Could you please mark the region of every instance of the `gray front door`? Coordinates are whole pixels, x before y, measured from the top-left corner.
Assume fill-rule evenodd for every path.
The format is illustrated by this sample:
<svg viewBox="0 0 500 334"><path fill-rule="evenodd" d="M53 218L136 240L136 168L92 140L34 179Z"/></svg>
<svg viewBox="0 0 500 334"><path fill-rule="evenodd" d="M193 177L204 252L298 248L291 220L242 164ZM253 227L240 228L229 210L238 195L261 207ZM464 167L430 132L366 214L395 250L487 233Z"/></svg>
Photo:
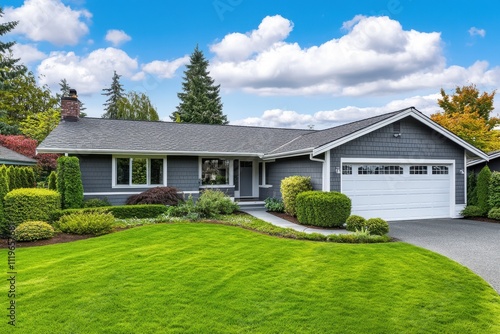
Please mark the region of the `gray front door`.
<svg viewBox="0 0 500 334"><path fill-rule="evenodd" d="M251 161L240 161L240 197L249 197L253 196L253 162Z"/></svg>

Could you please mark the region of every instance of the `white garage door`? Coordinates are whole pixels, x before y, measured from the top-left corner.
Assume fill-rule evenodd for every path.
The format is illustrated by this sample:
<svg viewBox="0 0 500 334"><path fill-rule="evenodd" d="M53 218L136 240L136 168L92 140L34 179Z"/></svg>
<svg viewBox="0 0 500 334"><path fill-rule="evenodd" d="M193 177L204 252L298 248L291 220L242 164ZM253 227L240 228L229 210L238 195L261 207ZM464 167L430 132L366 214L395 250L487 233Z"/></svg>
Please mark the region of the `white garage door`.
<svg viewBox="0 0 500 334"><path fill-rule="evenodd" d="M343 163L342 168L342 192L352 199L352 214L356 214L367 218L378 217L388 220L396 220L451 217L450 201L452 165L440 164L407 164L387 163L383 164Z"/></svg>

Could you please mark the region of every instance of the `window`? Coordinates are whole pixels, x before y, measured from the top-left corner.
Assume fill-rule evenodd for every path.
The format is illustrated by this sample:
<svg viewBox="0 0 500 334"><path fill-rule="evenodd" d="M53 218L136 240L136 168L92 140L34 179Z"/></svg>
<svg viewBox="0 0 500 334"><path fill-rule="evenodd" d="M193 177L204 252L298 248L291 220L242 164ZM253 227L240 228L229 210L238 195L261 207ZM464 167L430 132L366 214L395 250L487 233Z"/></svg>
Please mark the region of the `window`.
<svg viewBox="0 0 500 334"><path fill-rule="evenodd" d="M345 175L352 175L352 165L343 165L342 168L342 174Z"/></svg>
<svg viewBox="0 0 500 334"><path fill-rule="evenodd" d="M202 161L202 177L201 175L203 185L225 185L229 184L229 160L213 158L203 158Z"/></svg>
<svg viewBox="0 0 500 334"><path fill-rule="evenodd" d="M427 174L427 166L410 166L410 174L413 175L418 175Z"/></svg>
<svg viewBox="0 0 500 334"><path fill-rule="evenodd" d="M127 157L115 158L115 169L116 185L123 186L137 186L160 185L164 184L164 158L151 158L135 157L131 158Z"/></svg>
<svg viewBox="0 0 500 334"><path fill-rule="evenodd" d="M377 174L381 174L398 175L403 174L403 167L399 166L389 165L390 166L377 165L374 165L370 166L360 166L358 169L358 174L363 175Z"/></svg>
<svg viewBox="0 0 500 334"><path fill-rule="evenodd" d="M446 166L432 166L432 173L433 175L448 174L448 167Z"/></svg>

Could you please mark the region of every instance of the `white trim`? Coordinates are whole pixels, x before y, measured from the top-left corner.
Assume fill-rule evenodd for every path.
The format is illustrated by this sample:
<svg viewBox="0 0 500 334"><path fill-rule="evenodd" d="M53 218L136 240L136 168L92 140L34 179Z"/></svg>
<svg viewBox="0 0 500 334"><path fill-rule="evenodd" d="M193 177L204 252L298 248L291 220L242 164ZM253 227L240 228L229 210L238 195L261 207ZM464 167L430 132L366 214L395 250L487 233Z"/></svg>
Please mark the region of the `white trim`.
<svg viewBox="0 0 500 334"><path fill-rule="evenodd" d="M259 161L254 159L255 160L252 160L253 171L252 193L252 197L259 197Z"/></svg>
<svg viewBox="0 0 500 334"><path fill-rule="evenodd" d="M464 200L465 206L467 203L467 183L468 179L467 164L467 160L466 151L464 150L464 187Z"/></svg>
<svg viewBox="0 0 500 334"><path fill-rule="evenodd" d="M217 185L203 185L199 186L200 189L215 188L233 188L236 186L232 185L223 185L219 184Z"/></svg>
<svg viewBox="0 0 500 334"><path fill-rule="evenodd" d="M488 160L488 155L463 140L451 132L442 127L425 116L416 111L415 111L413 107L385 120L376 123L364 129L355 132L338 140L328 143L313 150L313 155L318 155L322 153L344 144L369 133L393 123L406 117L410 116L423 123L435 131L441 134L450 140L463 147L470 152L481 158Z"/></svg>
<svg viewBox="0 0 500 334"><path fill-rule="evenodd" d="M119 195L133 195L141 193L142 192L84 192L83 195L86 196L102 196Z"/></svg>
<svg viewBox="0 0 500 334"><path fill-rule="evenodd" d="M266 161L270 160L274 160L277 158L285 158L298 156L309 155L307 154L319 155L314 153L314 147L309 147L311 148L303 149L275 154L271 154L265 155L261 158Z"/></svg>
<svg viewBox="0 0 500 334"><path fill-rule="evenodd" d="M183 156L181 155L197 156L201 155L209 157L220 156L235 156L256 157L260 157L264 156L264 153L247 152L220 152L198 151L161 151L129 150L105 149L75 149L53 148L46 148L40 147L36 149L38 153L59 153L64 152L67 154L101 154L124 155L137 155L141 156L158 155L172 155Z"/></svg>
<svg viewBox="0 0 500 334"><path fill-rule="evenodd" d="M455 204L456 198L456 175L457 173L455 160L449 159L404 159L398 158L394 159L384 158L340 158L340 168L341 172L340 183L340 192L343 192L342 185L342 167L344 163L360 164L365 163L373 164L377 163L384 164L392 163L405 164L426 164L433 165L437 164L450 165L449 171L450 179L450 190L449 217L457 217L456 210L457 204ZM444 218L442 217L431 217L434 218Z"/></svg>
<svg viewBox="0 0 500 334"><path fill-rule="evenodd" d="M198 194L201 192L199 191L180 191L177 193L182 194Z"/></svg>
<svg viewBox="0 0 500 334"><path fill-rule="evenodd" d="M274 186L272 185L264 184L266 185L259 185L259 188L271 188Z"/></svg>
<svg viewBox="0 0 500 334"><path fill-rule="evenodd" d="M123 189L146 188L152 188L160 186L167 186L167 157L164 155L150 155L146 156L140 155L112 155L112 170L111 189ZM129 167L129 185L120 185L116 184L116 158L128 159L139 158L148 160L146 162L146 178L149 183L150 179L150 173L151 159L163 159L163 184L139 184L141 185L130 184L132 181L132 168Z"/></svg>
<svg viewBox="0 0 500 334"><path fill-rule="evenodd" d="M325 153L325 157L323 165L323 191L328 192L331 190L331 164L330 155L331 151L326 151Z"/></svg>

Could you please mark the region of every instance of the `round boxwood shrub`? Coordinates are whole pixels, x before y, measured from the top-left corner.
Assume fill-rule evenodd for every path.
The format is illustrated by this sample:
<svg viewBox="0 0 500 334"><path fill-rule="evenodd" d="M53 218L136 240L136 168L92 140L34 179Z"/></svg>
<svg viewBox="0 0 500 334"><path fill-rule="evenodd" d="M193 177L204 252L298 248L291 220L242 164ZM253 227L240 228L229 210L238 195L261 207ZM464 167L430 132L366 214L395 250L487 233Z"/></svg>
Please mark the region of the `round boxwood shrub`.
<svg viewBox="0 0 500 334"><path fill-rule="evenodd" d="M384 220L380 218L370 218L364 224L366 228L367 228L371 235L382 235L380 236L387 234L389 231L389 224Z"/></svg>
<svg viewBox="0 0 500 334"><path fill-rule="evenodd" d="M285 209L285 212L293 216L297 215L296 214L296 198L299 193L307 191L312 190L311 179L310 177L300 176L292 176L284 178L281 182L280 189Z"/></svg>
<svg viewBox="0 0 500 334"><path fill-rule="evenodd" d="M23 223L16 227L13 233L13 236L16 241L33 241L38 240L49 239L53 237L55 233L54 228L49 224L45 222L41 221L28 221Z"/></svg>
<svg viewBox="0 0 500 334"><path fill-rule="evenodd" d="M351 200L344 194L336 192L307 191L298 194L296 199L297 217L300 223L309 225L325 227L341 227L345 223L351 212Z"/></svg>
<svg viewBox="0 0 500 334"><path fill-rule="evenodd" d="M52 212L56 211L61 209L60 198L60 194L55 191L41 188L20 188L11 191L4 197L4 208L5 220L2 224L2 233L9 234L8 224L12 224L13 226L17 226L21 223L28 221L48 221Z"/></svg>
<svg viewBox="0 0 500 334"><path fill-rule="evenodd" d="M354 232L357 230L357 231L361 231L361 229L366 227L365 225L366 219L358 215L352 215L347 218L346 223L346 230Z"/></svg>

